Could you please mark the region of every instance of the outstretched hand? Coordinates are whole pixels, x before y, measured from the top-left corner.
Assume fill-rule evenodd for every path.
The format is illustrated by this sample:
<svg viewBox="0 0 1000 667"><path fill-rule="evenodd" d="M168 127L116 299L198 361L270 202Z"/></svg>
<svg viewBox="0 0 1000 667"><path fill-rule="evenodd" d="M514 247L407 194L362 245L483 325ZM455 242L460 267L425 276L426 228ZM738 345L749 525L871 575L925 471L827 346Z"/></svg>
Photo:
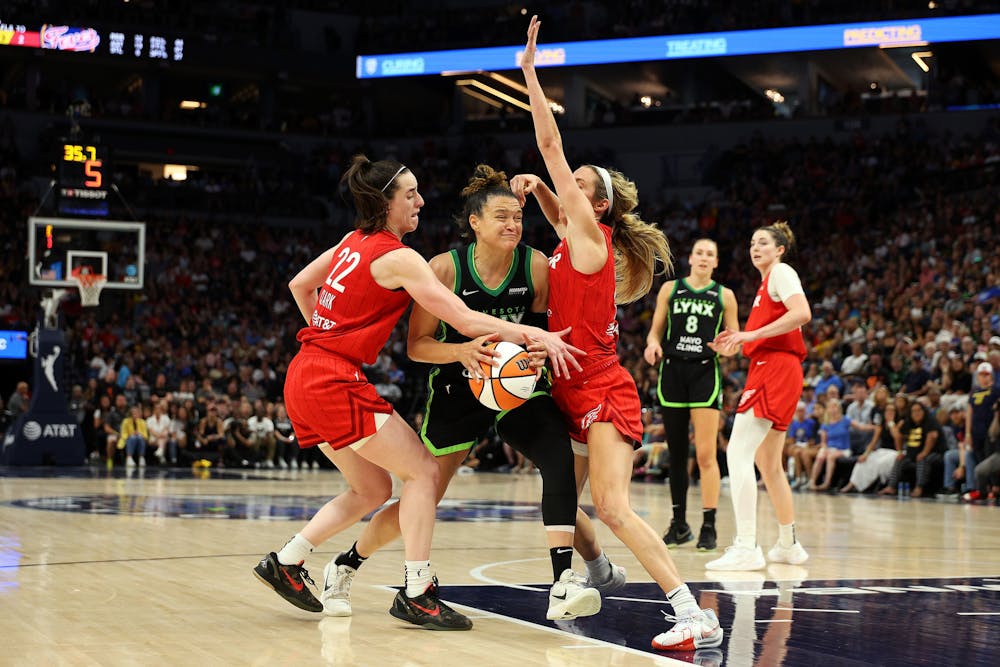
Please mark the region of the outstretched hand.
<svg viewBox="0 0 1000 667"><path fill-rule="evenodd" d="M520 61L521 68L526 71L534 68L534 62L537 49L537 38L540 26L540 21L537 15L533 15L527 31L528 39Z"/></svg>
<svg viewBox="0 0 1000 667"><path fill-rule="evenodd" d="M529 357L529 367L534 369L536 373L536 380L540 379L547 360L547 354L544 345L538 340L527 335L524 335L524 345Z"/></svg>
<svg viewBox="0 0 1000 667"><path fill-rule="evenodd" d="M708 343L708 347L722 356L733 356L739 352L743 343L752 339L750 333L726 329L718 334L714 340Z"/></svg>
<svg viewBox="0 0 1000 667"><path fill-rule="evenodd" d="M586 352L566 342L562 339L570 333L571 327L558 332L553 332L537 329L537 334L530 338L526 336L525 341L537 351L539 344L552 362L552 366L555 377L569 378L570 367L577 371L583 370L574 356L585 356Z"/></svg>

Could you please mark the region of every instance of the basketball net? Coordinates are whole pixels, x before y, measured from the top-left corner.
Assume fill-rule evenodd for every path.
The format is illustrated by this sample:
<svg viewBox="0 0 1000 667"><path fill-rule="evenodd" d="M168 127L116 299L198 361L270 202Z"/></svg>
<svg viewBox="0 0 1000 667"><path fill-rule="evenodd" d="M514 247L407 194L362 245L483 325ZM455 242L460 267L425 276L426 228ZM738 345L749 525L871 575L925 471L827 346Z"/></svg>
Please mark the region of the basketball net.
<svg viewBox="0 0 1000 667"><path fill-rule="evenodd" d="M86 307L91 307L99 305L100 297L101 292L107 281L106 276L98 273L91 273L85 270L78 271L74 271L71 277L77 284L79 290L81 306Z"/></svg>

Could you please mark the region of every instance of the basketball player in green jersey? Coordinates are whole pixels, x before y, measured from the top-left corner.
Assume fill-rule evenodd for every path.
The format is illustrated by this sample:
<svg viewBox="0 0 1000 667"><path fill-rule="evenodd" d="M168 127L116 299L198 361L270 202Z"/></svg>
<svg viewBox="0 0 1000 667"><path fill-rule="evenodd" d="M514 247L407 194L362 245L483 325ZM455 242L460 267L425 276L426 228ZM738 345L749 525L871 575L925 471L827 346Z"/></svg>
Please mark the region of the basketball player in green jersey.
<svg viewBox="0 0 1000 667"><path fill-rule="evenodd" d="M716 549L715 516L720 492L720 475L716 451L723 393L718 355L707 346L722 329L739 330L737 304L734 292L713 280L712 275L718 264L718 246L711 239L698 239L694 244L689 258L690 274L685 278L665 282L659 290L644 357L650 365L659 364L658 394L670 459L669 475L674 517L663 539L669 548L676 547L694 539L686 518L689 446L689 421L693 423L697 462L700 469L703 522L696 548L702 552Z"/></svg>
<svg viewBox="0 0 1000 667"><path fill-rule="evenodd" d="M506 443L535 463L542 476L541 510L549 548L553 577L546 617L550 620L568 620L597 613L601 607L601 596L621 588L625 582L625 569L611 564L599 546L589 517L579 509L573 455L564 419L548 391L548 382L543 378L528 401L513 410L496 412L479 403L470 390L468 377L482 373L480 363L492 363L493 354L482 346L497 339L494 335L470 339L419 306L415 306L409 322L407 354L416 361L434 364L429 377L429 392L420 438L435 457L440 470L438 501L443 497L449 483L470 450L492 426ZM456 220L471 243L432 258L429 263L440 281L461 298L470 309L510 321L545 325L548 296L548 265L546 255L521 243L522 207L510 189L505 174L480 164L462 194L465 201L463 212ZM350 589L355 574L366 558L400 536L398 502L377 511L354 545L325 566L322 600L326 615L351 616ZM586 578L571 569L574 541L587 566Z"/></svg>

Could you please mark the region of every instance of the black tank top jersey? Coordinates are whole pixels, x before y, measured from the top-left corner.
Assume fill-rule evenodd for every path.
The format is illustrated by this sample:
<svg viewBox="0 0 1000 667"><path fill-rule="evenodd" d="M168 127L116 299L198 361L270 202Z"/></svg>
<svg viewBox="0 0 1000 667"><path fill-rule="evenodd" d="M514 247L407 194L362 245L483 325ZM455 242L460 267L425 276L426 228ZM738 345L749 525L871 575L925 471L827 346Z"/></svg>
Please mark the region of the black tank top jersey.
<svg viewBox="0 0 1000 667"><path fill-rule="evenodd" d="M669 301L669 309L666 332L662 345L664 356L691 359L701 359L714 358L717 354L706 345L714 339L721 329L723 311L722 286L714 281L704 288L695 291L683 278L675 281Z"/></svg>
<svg viewBox="0 0 1000 667"><path fill-rule="evenodd" d="M515 249L513 260L507 275L496 289L486 288L476 270L473 259L475 243L461 248L451 250L450 254L455 266L455 280L454 291L469 308L510 322L521 323L524 316L530 309L535 296L531 273L532 248L520 243ZM436 339L449 343L461 343L471 340L442 321ZM459 362L441 366L439 378L443 380L453 380L462 376L463 367Z"/></svg>

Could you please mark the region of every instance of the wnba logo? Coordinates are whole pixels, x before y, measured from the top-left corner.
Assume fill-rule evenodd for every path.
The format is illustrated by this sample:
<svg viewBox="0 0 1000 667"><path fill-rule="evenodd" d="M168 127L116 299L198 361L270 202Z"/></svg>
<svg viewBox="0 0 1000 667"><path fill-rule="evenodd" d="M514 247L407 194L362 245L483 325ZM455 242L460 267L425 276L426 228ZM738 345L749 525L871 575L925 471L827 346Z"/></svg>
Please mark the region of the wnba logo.
<svg viewBox="0 0 1000 667"><path fill-rule="evenodd" d="M516 363L517 368L522 371L527 370L531 362L527 359L519 359Z"/></svg>

